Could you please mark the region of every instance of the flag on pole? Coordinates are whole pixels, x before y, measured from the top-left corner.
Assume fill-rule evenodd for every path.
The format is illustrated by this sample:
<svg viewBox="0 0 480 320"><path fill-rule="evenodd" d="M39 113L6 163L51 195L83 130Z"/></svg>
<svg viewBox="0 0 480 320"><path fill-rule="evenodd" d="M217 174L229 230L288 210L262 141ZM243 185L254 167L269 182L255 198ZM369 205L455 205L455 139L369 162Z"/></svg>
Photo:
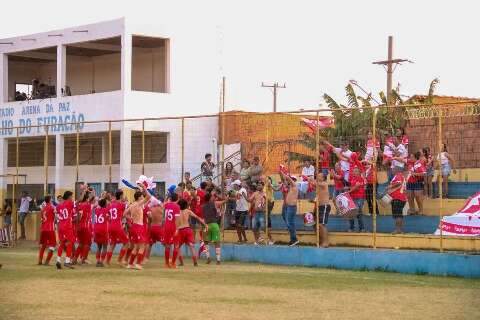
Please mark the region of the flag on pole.
<svg viewBox="0 0 480 320"><path fill-rule="evenodd" d="M304 125L305 124L314 134L317 130L317 128L322 129L330 128L334 127L334 118L332 117L319 117L318 121L317 119L313 120L305 118L301 119Z"/></svg>

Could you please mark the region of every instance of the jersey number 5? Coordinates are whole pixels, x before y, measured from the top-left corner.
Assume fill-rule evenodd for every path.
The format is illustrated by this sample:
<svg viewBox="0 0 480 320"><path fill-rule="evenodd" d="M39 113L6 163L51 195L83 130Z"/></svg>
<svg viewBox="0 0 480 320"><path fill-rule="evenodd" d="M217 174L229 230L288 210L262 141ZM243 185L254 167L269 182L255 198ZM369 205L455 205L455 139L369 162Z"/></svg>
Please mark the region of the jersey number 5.
<svg viewBox="0 0 480 320"><path fill-rule="evenodd" d="M169 209L165 210L165 215L167 220L172 221L173 219L173 211L172 209Z"/></svg>

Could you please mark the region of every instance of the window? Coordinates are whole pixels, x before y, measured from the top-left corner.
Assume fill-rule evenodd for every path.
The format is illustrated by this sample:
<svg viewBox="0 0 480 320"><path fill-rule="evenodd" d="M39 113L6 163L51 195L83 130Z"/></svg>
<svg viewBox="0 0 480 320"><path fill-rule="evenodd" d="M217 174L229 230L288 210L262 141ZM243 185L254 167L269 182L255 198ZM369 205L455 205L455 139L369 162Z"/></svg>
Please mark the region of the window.
<svg viewBox="0 0 480 320"><path fill-rule="evenodd" d="M109 163L108 150L109 152L108 137L108 132L104 132L100 133L83 133L79 135L79 165L100 165ZM66 135L64 142L64 166L75 166L77 154L76 153L76 134L72 135ZM112 131L112 164L119 164L120 160L120 137L118 131Z"/></svg>
<svg viewBox="0 0 480 320"><path fill-rule="evenodd" d="M145 163L167 163L167 133L161 132L155 132L145 131L145 144L144 149L145 159ZM136 131L132 131L131 144L131 152L132 164L142 164L142 132Z"/></svg>
<svg viewBox="0 0 480 320"><path fill-rule="evenodd" d="M32 85L27 83L16 83L15 86L15 101L24 101L31 97L32 91Z"/></svg>
<svg viewBox="0 0 480 320"><path fill-rule="evenodd" d="M132 36L132 90L141 91L165 93L169 93L169 39L139 36Z"/></svg>
<svg viewBox="0 0 480 320"><path fill-rule="evenodd" d="M29 137L27 138L19 138L19 167L27 167L44 166L44 155L45 137ZM8 139L8 167L16 167L16 139ZM49 136L48 145L48 166L54 166L56 161L55 156L56 153L55 148L56 142L54 136Z"/></svg>

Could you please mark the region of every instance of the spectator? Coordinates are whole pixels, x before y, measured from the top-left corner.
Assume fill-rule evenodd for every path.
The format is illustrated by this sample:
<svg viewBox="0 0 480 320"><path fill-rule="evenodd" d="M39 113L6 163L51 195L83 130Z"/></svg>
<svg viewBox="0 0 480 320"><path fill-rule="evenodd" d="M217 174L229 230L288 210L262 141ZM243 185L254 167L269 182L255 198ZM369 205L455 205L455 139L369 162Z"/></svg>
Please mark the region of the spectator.
<svg viewBox="0 0 480 320"><path fill-rule="evenodd" d="M238 175L235 171L232 162L227 162L225 165L224 174L224 178L226 190L228 191L232 190L232 185L231 187L232 182L236 180L237 179L236 176Z"/></svg>
<svg viewBox="0 0 480 320"><path fill-rule="evenodd" d="M414 214L423 214L423 198L424 182L424 178L426 171L424 164L420 159L421 155L420 150L414 154L416 155L411 154L409 161L409 177L407 181L407 194L409 206L409 213ZM418 206L418 211L415 210L415 200Z"/></svg>
<svg viewBox="0 0 480 320"><path fill-rule="evenodd" d="M435 171L434 168L434 163L433 158L430 152L430 148L429 147L425 147L422 151L424 156L424 164L426 168L426 172L424 184L424 195L428 197L433 198L433 179Z"/></svg>
<svg viewBox="0 0 480 320"><path fill-rule="evenodd" d="M227 192L227 199L225 211L225 218L229 226L229 229L235 227L236 223L235 221L236 201L236 191L232 189L228 191Z"/></svg>
<svg viewBox="0 0 480 320"><path fill-rule="evenodd" d="M403 233L403 209L406 203L407 197L405 192L406 186L405 178L403 174L403 167L394 167L393 170L394 176L389 185L387 189L387 193L392 197L391 207L392 205L392 216L395 221L395 227L394 234Z"/></svg>
<svg viewBox="0 0 480 320"><path fill-rule="evenodd" d="M330 197L329 192L328 185L325 179L323 174L318 176L318 192L319 190L318 199L318 205L315 209L317 214L319 214L318 220L319 222L319 230L320 246L326 248L329 246L327 225L329 216L331 209L329 202Z"/></svg>
<svg viewBox="0 0 480 320"><path fill-rule="evenodd" d="M215 165L212 161L212 154L208 153L206 154L205 155L205 160L201 165L202 181L210 179L214 180L213 179L213 171L215 167Z"/></svg>
<svg viewBox="0 0 480 320"><path fill-rule="evenodd" d="M319 157L319 161L321 169L321 172L324 176L324 180L326 180L328 176L330 169L331 154L332 150L330 147L325 146L321 143L319 146L319 152L320 150Z"/></svg>
<svg viewBox="0 0 480 320"><path fill-rule="evenodd" d="M29 212L30 204L32 200L32 199L28 194L28 192L24 191L23 190L22 195L22 196L20 200L19 213L19 220L21 228L21 235L19 239L26 239L25 228L25 219Z"/></svg>
<svg viewBox="0 0 480 320"><path fill-rule="evenodd" d="M240 180L243 182L248 181L250 176L249 170L250 166L250 162L249 161L245 159L242 163L242 167L240 171Z"/></svg>
<svg viewBox="0 0 480 320"><path fill-rule="evenodd" d="M393 151L393 155L391 163L391 168L398 167L405 168L405 166L407 162L408 154L407 150L403 144L401 142L398 137L393 137L393 143L394 147Z"/></svg>
<svg viewBox="0 0 480 320"><path fill-rule="evenodd" d="M11 228L12 220L11 221L12 213L12 208L11 201L6 199L5 198L2 212L3 218L3 227L5 231L6 239L7 242L9 242L13 239L10 239L11 232Z"/></svg>
<svg viewBox="0 0 480 320"><path fill-rule="evenodd" d="M187 182L191 182L191 176L190 172L185 172L184 175L184 181L187 185L189 183Z"/></svg>
<svg viewBox="0 0 480 320"><path fill-rule="evenodd" d="M315 175L315 168L312 164L312 161L309 159L305 159L304 161L304 165L302 169L302 176L307 178L314 177Z"/></svg>
<svg viewBox="0 0 480 320"><path fill-rule="evenodd" d="M396 130L396 136L399 140L402 145L404 145L404 146L408 154L408 149L409 141L408 137L405 133L405 129L404 128L400 128Z"/></svg>
<svg viewBox="0 0 480 320"><path fill-rule="evenodd" d="M256 186L255 192L249 197L249 201L253 204L253 210L254 210L252 222L252 228L254 235L255 240L254 245L257 245L265 240L260 236L262 230L265 230L265 226L266 226L265 222L266 200L266 195L264 191L264 187L262 182L258 182Z"/></svg>
<svg viewBox="0 0 480 320"><path fill-rule="evenodd" d="M456 170L452 168L454 167L454 163L452 158L449 154L447 150L447 146L444 142L442 151L437 157L437 159L440 163L440 173L442 176L442 191L443 197L448 198L448 179L453 169L453 173L456 174Z"/></svg>
<svg viewBox="0 0 480 320"><path fill-rule="evenodd" d="M366 198L369 210L369 214L373 216L373 201L375 201L375 207L376 207L375 211L376 215L379 215L379 208L373 188L373 187L375 183L376 189L377 191L378 189L378 181L376 169L374 168L372 163L368 162L367 162L365 174L367 183L366 186Z"/></svg>
<svg viewBox="0 0 480 320"><path fill-rule="evenodd" d="M260 179L263 173L263 168L260 163L259 157L258 156L254 156L252 164L249 169L249 174L251 183L257 183Z"/></svg>
<svg viewBox="0 0 480 320"><path fill-rule="evenodd" d="M365 230L363 220L363 207L365 199L365 187L366 183L365 179L361 174L360 167L355 167L350 178L350 186L349 193L352 198L358 209L358 213L357 216L359 232L364 232ZM354 232L354 220L353 218L349 220L350 225L349 232Z"/></svg>
<svg viewBox="0 0 480 320"><path fill-rule="evenodd" d="M236 206L235 217L236 227L238 238L238 243L247 242L247 240L244 226L247 216L249 208L247 191L244 187L244 183L236 179L232 184L236 193Z"/></svg>
<svg viewBox="0 0 480 320"><path fill-rule="evenodd" d="M289 246L296 246L299 242L296 235L296 227L295 222L297 209L298 193L298 189L296 183L296 178L292 176L287 175L281 171L280 174L283 178L287 185L288 191L285 197L285 206L282 212L282 216L285 222L290 235L290 239Z"/></svg>
<svg viewBox="0 0 480 320"><path fill-rule="evenodd" d="M378 139L373 140L373 135L371 131L368 131L367 136L367 140L365 148L366 148L365 159L365 160L370 161L377 159L378 153L379 155L380 144Z"/></svg>
<svg viewBox="0 0 480 320"><path fill-rule="evenodd" d="M352 151L349 148L349 143L345 141L341 144L341 148L337 148L333 147L330 143L326 142L325 141L326 145L332 149L340 160L340 165L343 172L343 177L344 179L348 184L350 172L350 159L352 155Z"/></svg>

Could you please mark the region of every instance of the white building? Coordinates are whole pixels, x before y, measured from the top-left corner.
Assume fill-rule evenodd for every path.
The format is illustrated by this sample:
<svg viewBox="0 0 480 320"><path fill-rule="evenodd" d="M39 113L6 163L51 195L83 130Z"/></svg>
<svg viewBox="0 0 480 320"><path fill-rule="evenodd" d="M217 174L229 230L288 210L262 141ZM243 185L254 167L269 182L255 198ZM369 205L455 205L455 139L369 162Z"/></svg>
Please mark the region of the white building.
<svg viewBox="0 0 480 320"><path fill-rule="evenodd" d="M45 181L44 159L45 129L42 125L86 121L80 128L80 143L78 180L76 176L76 125L49 126L48 147L48 175L49 193L62 193L65 189L74 190L76 181L94 184L97 190L108 188L110 163L109 122L89 124L90 121L151 118L198 114L214 114L218 112L219 98L219 82L218 67L212 57L216 55L215 32L208 34L177 32L160 25L133 25L125 18L88 25L0 40L0 175L16 173L16 139L18 126L39 126L18 129L19 143L19 174L24 175L19 180L20 185L17 190L29 190L33 193L42 194ZM145 175L155 177L161 187L180 181L182 169L182 119L145 121ZM142 171L142 121L112 122L111 187L121 186L120 179L134 180ZM199 166L206 152L217 154L218 121L217 117L184 119L184 171L190 171L193 176L199 173ZM0 178L0 195L12 187L12 177Z"/></svg>

